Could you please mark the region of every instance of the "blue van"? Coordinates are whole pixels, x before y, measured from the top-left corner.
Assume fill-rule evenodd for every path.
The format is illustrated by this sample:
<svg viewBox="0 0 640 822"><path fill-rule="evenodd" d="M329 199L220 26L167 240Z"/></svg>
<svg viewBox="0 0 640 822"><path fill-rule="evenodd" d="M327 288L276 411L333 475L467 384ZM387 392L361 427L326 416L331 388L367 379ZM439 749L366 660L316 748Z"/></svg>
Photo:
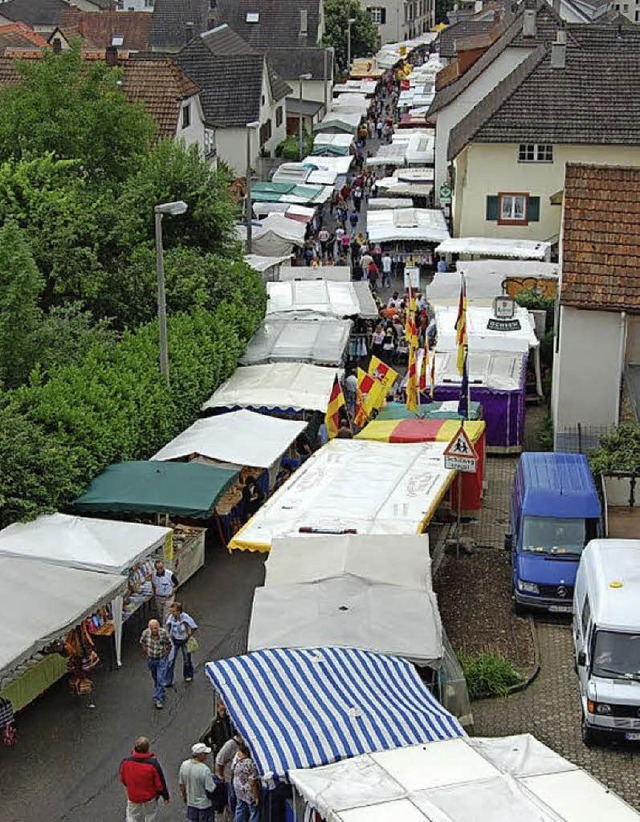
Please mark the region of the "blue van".
<svg viewBox="0 0 640 822"><path fill-rule="evenodd" d="M532 609L571 614L575 580L581 552L589 541L601 535L601 504L586 457L581 454L549 453L522 453L517 467L513 488L511 506L511 533L506 536L505 546L512 551L513 596L516 610Z"/></svg>

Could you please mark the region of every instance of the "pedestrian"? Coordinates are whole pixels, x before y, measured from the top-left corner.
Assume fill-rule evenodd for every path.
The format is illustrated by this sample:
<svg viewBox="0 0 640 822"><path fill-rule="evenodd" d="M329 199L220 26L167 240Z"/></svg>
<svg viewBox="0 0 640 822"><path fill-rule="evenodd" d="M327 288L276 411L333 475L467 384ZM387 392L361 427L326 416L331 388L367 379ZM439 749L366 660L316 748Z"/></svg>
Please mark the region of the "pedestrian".
<svg viewBox="0 0 640 822"><path fill-rule="evenodd" d="M364 270L367 270L371 262L373 262L373 257L367 252L362 252L361 261Z"/></svg>
<svg viewBox="0 0 640 822"><path fill-rule="evenodd" d="M213 755L216 756L223 746L236 732L223 700L218 700L216 706L216 714L207 732L201 736L199 741L212 748Z"/></svg>
<svg viewBox="0 0 640 822"><path fill-rule="evenodd" d="M235 822L258 822L260 813L261 788L257 769L251 757L249 749L243 741L238 746L235 765L233 769L233 786L237 802L235 814Z"/></svg>
<svg viewBox="0 0 640 822"><path fill-rule="evenodd" d="M187 807L186 819L190 822L214 822L214 813L212 801L208 794L213 794L216 786L211 770L205 761L207 757L211 752L211 748L199 741L192 746L190 758L182 762L179 771L179 787L183 800Z"/></svg>
<svg viewBox="0 0 640 822"><path fill-rule="evenodd" d="M311 262L315 255L315 251L312 243L308 242L305 246L303 254L304 260L307 267L311 266Z"/></svg>
<svg viewBox="0 0 640 822"><path fill-rule="evenodd" d="M382 279L382 283L383 287L391 288L391 283L392 261L391 257L388 251L385 251L382 257L381 264L382 262L382 270L383 274Z"/></svg>
<svg viewBox="0 0 640 822"><path fill-rule="evenodd" d="M448 266L445 258L441 257L438 257L437 266L437 271L441 273L445 273L448 272Z"/></svg>
<svg viewBox="0 0 640 822"><path fill-rule="evenodd" d="M351 230L351 234L355 234L358 221L358 215L356 211L354 211L349 214L349 223Z"/></svg>
<svg viewBox="0 0 640 822"><path fill-rule="evenodd" d="M162 560L158 559L155 563L154 571L151 576L151 580L155 599L155 603L161 625L165 624L170 612L170 608L175 599L175 592L179 584L179 580L175 573L166 568L165 564Z"/></svg>
<svg viewBox="0 0 640 822"><path fill-rule="evenodd" d="M353 439L353 433L349 422L347 418L342 417L340 420L339 427L335 438Z"/></svg>
<svg viewBox="0 0 640 822"><path fill-rule="evenodd" d="M367 268L367 279L369 283L370 287L372 291L376 291L378 283L379 271L372 259Z"/></svg>
<svg viewBox="0 0 640 822"><path fill-rule="evenodd" d="M341 251L344 257L348 257L351 243L349 235L346 233L344 233L341 239L340 243L341 247Z"/></svg>
<svg viewBox="0 0 640 822"><path fill-rule="evenodd" d="M330 233L327 228L323 226L318 234L318 239L320 242L322 257L325 258L328 256L329 243L330 239Z"/></svg>
<svg viewBox="0 0 640 822"><path fill-rule="evenodd" d="M384 339L384 331L381 323L378 323L372 335L372 344L371 353L378 358L382 358L383 355L382 346Z"/></svg>
<svg viewBox="0 0 640 822"><path fill-rule="evenodd" d="M150 750L150 743L148 738L140 736L135 742L131 755L122 760L119 770L119 777L126 790L127 799L126 816L126 822L157 822L158 800L161 796L167 804L170 800L167 784L162 769L156 757Z"/></svg>
<svg viewBox="0 0 640 822"><path fill-rule="evenodd" d="M244 504L245 515L247 519L253 516L264 502L264 493L257 483L254 477L249 476L246 481L242 492L242 496Z"/></svg>
<svg viewBox="0 0 640 822"><path fill-rule="evenodd" d="M165 681L168 659L173 647L167 632L155 618L148 621L148 626L142 633L140 639L140 645L148 667L153 679L154 687L153 699L157 710L163 709L165 690Z"/></svg>
<svg viewBox="0 0 640 822"><path fill-rule="evenodd" d="M355 412L355 405L357 389L357 378L354 372L351 370L345 380L345 390L344 395L347 408L352 416Z"/></svg>
<svg viewBox="0 0 640 822"><path fill-rule="evenodd" d="M236 798L233 783L233 772L239 747L243 742L242 736L236 731L221 747L215 759L215 775L225 782L227 789L227 808L229 812L224 816L228 819L232 819L236 809Z"/></svg>
<svg viewBox="0 0 640 822"><path fill-rule="evenodd" d="M198 628L197 624L190 615L185 612L181 603L174 602L165 627L173 645L172 651L168 661L165 679L165 687L173 687L175 663L179 652L183 655L183 677L185 682L192 682L194 671L190 652L188 648L190 638L194 636Z"/></svg>
<svg viewBox="0 0 640 822"><path fill-rule="evenodd" d="M379 140L383 137L382 136L384 125L382 119L379 119L377 123L376 128L377 136Z"/></svg>
<svg viewBox="0 0 640 822"><path fill-rule="evenodd" d="M360 213L363 194L361 186L354 188L352 197L354 205L354 209L356 213Z"/></svg>

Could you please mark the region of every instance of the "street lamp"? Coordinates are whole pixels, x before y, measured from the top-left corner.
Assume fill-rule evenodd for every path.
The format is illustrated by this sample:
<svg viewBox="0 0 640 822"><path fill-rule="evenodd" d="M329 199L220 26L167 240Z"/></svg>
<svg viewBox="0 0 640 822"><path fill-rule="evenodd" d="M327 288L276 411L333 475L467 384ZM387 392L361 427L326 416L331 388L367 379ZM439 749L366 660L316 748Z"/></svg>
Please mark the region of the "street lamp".
<svg viewBox="0 0 640 822"><path fill-rule="evenodd" d="M347 75L350 76L351 54L351 28L352 24L356 22L356 18L349 18L347 22L348 22L347 42Z"/></svg>
<svg viewBox="0 0 640 822"><path fill-rule="evenodd" d="M162 215L176 216L186 213L188 206L184 201L175 201L156 205L154 209L155 226L156 261L157 275L157 295L159 330L160 369L166 380L167 386L169 385L169 374L167 332L166 297L162 229Z"/></svg>
<svg viewBox="0 0 640 822"><path fill-rule="evenodd" d="M251 186L251 137L252 131L260 126L260 121L253 121L246 124L246 219L246 228L247 232L246 243L246 250L247 254L252 254L252 209Z"/></svg>
<svg viewBox="0 0 640 822"><path fill-rule="evenodd" d="M299 160L302 161L303 132L302 122L303 123L302 103L303 99L303 81L312 79L312 74L308 72L299 75L299 148Z"/></svg>

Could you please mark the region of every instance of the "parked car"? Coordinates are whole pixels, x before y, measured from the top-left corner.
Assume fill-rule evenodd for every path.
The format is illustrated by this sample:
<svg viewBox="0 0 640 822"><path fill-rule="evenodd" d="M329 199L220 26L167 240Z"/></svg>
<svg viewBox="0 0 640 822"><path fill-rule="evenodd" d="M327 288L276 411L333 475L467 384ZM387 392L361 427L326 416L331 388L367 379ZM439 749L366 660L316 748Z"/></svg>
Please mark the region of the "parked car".
<svg viewBox="0 0 640 822"><path fill-rule="evenodd" d="M583 552L576 579L574 599L573 634L582 708L582 737L585 744L612 739L631 742L640 741L640 540L598 539L590 542Z"/></svg>
<svg viewBox="0 0 640 822"><path fill-rule="evenodd" d="M511 503L511 529L505 540L505 547L511 550L514 606L517 611L529 609L560 613L571 613L574 583L581 553L588 541L601 535L601 504L585 455L538 452L521 454L515 475Z"/></svg>

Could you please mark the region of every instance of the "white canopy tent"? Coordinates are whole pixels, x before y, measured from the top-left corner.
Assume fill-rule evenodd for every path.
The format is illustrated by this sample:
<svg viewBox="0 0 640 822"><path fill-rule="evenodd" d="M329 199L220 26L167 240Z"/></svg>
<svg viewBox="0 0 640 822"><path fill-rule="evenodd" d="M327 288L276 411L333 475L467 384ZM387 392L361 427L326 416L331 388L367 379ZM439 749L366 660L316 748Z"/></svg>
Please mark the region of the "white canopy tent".
<svg viewBox="0 0 640 822"><path fill-rule="evenodd" d="M290 255L278 256L273 257L269 256L262 256L255 254L248 254L244 256L245 262L256 271L262 274L268 279L279 279L279 271L284 263L290 263Z"/></svg>
<svg viewBox="0 0 640 822"><path fill-rule="evenodd" d="M408 659L416 664L439 668L443 653L441 624L436 599L431 587L427 536L366 536L346 535L341 537L289 538L274 540L267 564L277 563L275 574L268 567L265 587L256 589L249 631L248 650L284 647L315 647L319 645L354 647Z"/></svg>
<svg viewBox="0 0 640 822"><path fill-rule="evenodd" d="M454 254L487 257L492 258L498 257L505 258L539 260L548 260L550 255L551 243L526 240L490 238L478 237L464 237L462 238L451 238L443 242L435 251L441 254Z"/></svg>
<svg viewBox="0 0 640 822"><path fill-rule="evenodd" d="M504 292L503 283L506 278L526 279L530 278L558 280L559 264L530 261L484 260L480 261L459 261L456 272L436 272L431 283L426 288L427 299L433 303L457 305L460 292L462 273L465 278L467 296L469 303L492 305L493 299Z"/></svg>
<svg viewBox="0 0 640 822"><path fill-rule="evenodd" d="M367 79L349 79L344 82L333 85L333 94L337 95L345 93L358 93L370 97L374 95L378 84L377 80Z"/></svg>
<svg viewBox="0 0 640 822"><path fill-rule="evenodd" d="M241 410L199 420L192 425L158 451L151 459L160 461L179 459L194 455L201 456L240 468L244 466L271 468L307 426L306 422L284 420L242 409Z"/></svg>
<svg viewBox="0 0 640 822"><path fill-rule="evenodd" d="M470 351L468 359L469 379L473 387L483 387L503 391L518 391L521 387L521 377L523 365L523 354L516 351L491 352L487 351ZM445 352L435 352L435 372L437 385L448 384L459 385L461 380L457 367L457 352L454 350Z"/></svg>
<svg viewBox="0 0 640 822"><path fill-rule="evenodd" d="M380 178L377 182L378 189L386 196L393 197L409 196L414 197L428 197L433 193L434 179L434 173L433 168L417 167L396 169L391 177Z"/></svg>
<svg viewBox="0 0 640 822"><path fill-rule="evenodd" d="M13 524L0 531L0 556L17 557L45 562L83 570L113 574L124 574L137 562L155 552L165 541L172 529L152 525L57 514L42 516L31 522ZM117 663L121 664L122 616L123 597L118 595L112 601L112 608L115 631L114 635Z"/></svg>
<svg viewBox="0 0 640 822"><path fill-rule="evenodd" d="M327 185L334 185L337 178L347 176L353 160L352 155L336 156L329 156L309 155L303 159L302 164L312 169L312 175L317 171L323 171L331 174L332 178L330 184L327 180Z"/></svg>
<svg viewBox="0 0 640 822"><path fill-rule="evenodd" d="M268 297L267 316L311 312L341 318L356 316L365 317L377 317L378 312L369 291L369 300L366 299L366 292L355 288L355 283L326 280L285 281L267 283L267 293Z"/></svg>
<svg viewBox="0 0 640 822"><path fill-rule="evenodd" d="M375 210L374 211L394 209L401 209L412 208L414 204L412 198L388 197L377 197L369 199L367 207L369 211Z"/></svg>
<svg viewBox="0 0 640 822"><path fill-rule="evenodd" d="M349 266L322 266L318 267L308 266L283 266L280 271L279 281L306 280L323 280L341 282L349 282L351 279L351 270Z"/></svg>
<svg viewBox="0 0 640 822"><path fill-rule="evenodd" d="M370 241L376 243L407 241L412 242L434 243L441 242L450 235L447 226L443 213L438 209L413 209L394 209L375 211L368 215L367 224Z"/></svg>
<svg viewBox="0 0 640 822"><path fill-rule="evenodd" d="M347 154L353 142L353 136L349 134L334 134L320 133L315 136L313 144L315 148L321 149L327 147L334 147L343 150L345 150Z"/></svg>
<svg viewBox="0 0 640 822"><path fill-rule="evenodd" d="M332 109L325 116L320 123L314 126L314 131L331 133L335 132L340 133L347 133L351 135L355 134L363 116L360 110L351 111Z"/></svg>
<svg viewBox="0 0 640 822"><path fill-rule="evenodd" d="M262 365L243 366L237 369L231 377L221 385L203 405L201 410L216 409L231 409L239 407L264 408L273 410L316 411L325 413L336 376L340 376L341 372L333 368L326 368L303 363L291 363L285 362Z"/></svg>
<svg viewBox="0 0 640 822"><path fill-rule="evenodd" d="M491 307L469 305L467 309L467 330L469 351L515 351L526 354L530 348L537 348L540 342L536 336L533 318L528 310L519 306L515 307L514 319L520 323L520 329L508 330L493 330L487 326L494 315ZM437 344L437 351L452 351L457 349L455 325L458 313L458 306L435 304L435 316L438 333Z"/></svg>
<svg viewBox="0 0 640 822"><path fill-rule="evenodd" d="M261 256L275 257L290 256L294 245L303 246L305 237L306 227L304 223L287 217L281 214L271 213L263 220L252 225L252 252ZM246 225L237 225L237 231L242 240L246 241Z"/></svg>
<svg viewBox="0 0 640 822"><path fill-rule="evenodd" d="M3 631L0 643L0 686L12 680L17 668L51 642L63 636L98 609L122 594L128 582L120 575L101 573L10 556L0 556L0 576L3 582L3 606L11 621L10 630Z"/></svg>
<svg viewBox="0 0 640 822"><path fill-rule="evenodd" d="M435 511L453 479L454 472L444 469L442 456L446 443L393 444L362 440L333 439L304 463L296 472L262 507L228 544L231 549L269 551L274 538L299 534L413 534L420 533Z"/></svg>
<svg viewBox="0 0 640 822"><path fill-rule="evenodd" d="M406 144L399 142L393 142L389 144L380 144L378 151L375 155L367 157L366 162L367 167L390 166L400 167L405 165L406 149Z"/></svg>
<svg viewBox="0 0 640 822"><path fill-rule="evenodd" d="M265 216L274 213L281 214L289 219L293 219L305 224L311 221L316 211L315 207L309 207L301 205L292 204L285 201L278 202L262 201L263 202L254 201L252 207L255 214L260 219Z"/></svg>
<svg viewBox="0 0 640 822"><path fill-rule="evenodd" d="M359 113L361 117L365 116L369 107L370 102L364 94L358 93L351 92L341 94L333 98L330 108L330 113L335 112L341 113L345 111L351 113L355 112Z"/></svg>
<svg viewBox="0 0 640 822"><path fill-rule="evenodd" d="M305 801L329 822L385 822L392 819L407 822L491 822L599 822L606 820L630 822L640 817L631 807L586 772L557 754L530 735L500 738L463 737L363 755L316 768L289 770L290 781Z"/></svg>
<svg viewBox="0 0 640 822"><path fill-rule="evenodd" d="M269 362L291 361L296 362L308 362L319 365L329 365L340 366L343 362L352 327L351 321L321 316L306 316L280 319L265 319L253 337L240 361L241 365L252 365Z"/></svg>

